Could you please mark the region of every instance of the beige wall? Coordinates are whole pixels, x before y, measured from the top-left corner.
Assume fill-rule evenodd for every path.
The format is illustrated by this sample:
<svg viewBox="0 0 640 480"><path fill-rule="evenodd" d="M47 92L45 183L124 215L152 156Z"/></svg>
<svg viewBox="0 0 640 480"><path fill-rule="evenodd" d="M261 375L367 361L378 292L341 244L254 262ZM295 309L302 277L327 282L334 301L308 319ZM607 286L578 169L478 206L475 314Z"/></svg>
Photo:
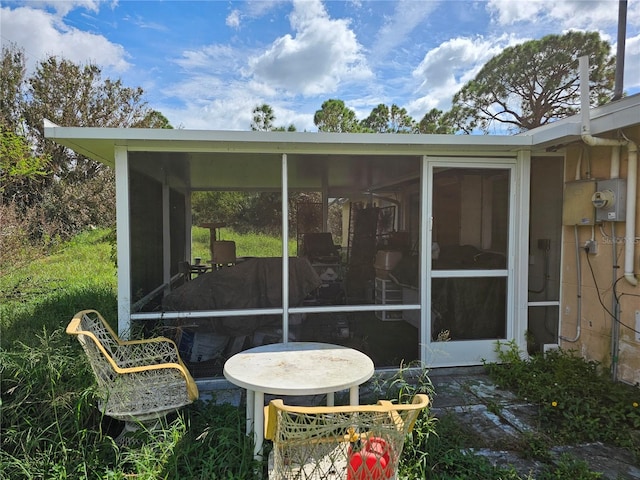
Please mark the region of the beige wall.
<svg viewBox="0 0 640 480"><path fill-rule="evenodd" d="M578 227L578 245L584 247L585 242L593 237L597 243L597 254L587 257L583 250L580 254L581 280L582 284L581 327L580 336L576 342L560 341L562 348L576 350L587 359L602 362L603 366L610 367L612 363L611 351L613 319L607 311L614 313L613 300L613 283L624 273L625 251L624 239L626 223L615 222L615 235L618 240L615 246L615 262L611 221L600 225ZM578 288L574 226L565 226L563 234L561 321L560 336L572 340L576 337L578 312ZM582 156L582 177L584 180L589 169L593 179L610 179L611 147L589 147L577 144L567 147L565 181L573 181L576 176L576 165ZM640 383L640 341L636 340L635 332L620 325L619 336L619 348L618 379L631 383ZM635 311L640 311L640 285L634 287L623 279L615 283L616 292L620 301L620 322L636 329ZM628 153L624 147L621 151L620 178L627 179ZM640 280L639 271L640 241L636 240L634 252L634 271ZM625 136L640 144L640 126L624 131ZM636 238L640 236L640 194L636 200ZM615 264L621 268L614 269Z"/></svg>

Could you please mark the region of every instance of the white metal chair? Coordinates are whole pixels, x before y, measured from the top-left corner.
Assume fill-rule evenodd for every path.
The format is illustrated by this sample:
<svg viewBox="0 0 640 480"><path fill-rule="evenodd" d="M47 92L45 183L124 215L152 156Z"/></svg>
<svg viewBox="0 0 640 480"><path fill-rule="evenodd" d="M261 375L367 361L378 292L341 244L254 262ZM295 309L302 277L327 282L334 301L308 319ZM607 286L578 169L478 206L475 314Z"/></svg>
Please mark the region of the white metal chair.
<svg viewBox="0 0 640 480"><path fill-rule="evenodd" d="M285 405L281 399L272 400L265 410L265 438L274 442L269 459L269 480L295 479L300 480L322 479L329 480L383 480L396 478L400 458L407 434L412 430L419 413L429 405L428 395L416 394L411 403L399 405L383 400L374 405L321 407L302 407Z"/></svg>
<svg viewBox="0 0 640 480"><path fill-rule="evenodd" d="M198 398L198 389L192 377L180 358L176 344L172 340L162 337L142 340L122 341L104 319L100 313L94 310L83 310L76 314L67 326L66 333L77 336L88 358L102 395L99 407L104 414L119 420L126 422L124 431L120 438L128 431L137 429L138 425L154 421L170 412L193 402Z"/></svg>

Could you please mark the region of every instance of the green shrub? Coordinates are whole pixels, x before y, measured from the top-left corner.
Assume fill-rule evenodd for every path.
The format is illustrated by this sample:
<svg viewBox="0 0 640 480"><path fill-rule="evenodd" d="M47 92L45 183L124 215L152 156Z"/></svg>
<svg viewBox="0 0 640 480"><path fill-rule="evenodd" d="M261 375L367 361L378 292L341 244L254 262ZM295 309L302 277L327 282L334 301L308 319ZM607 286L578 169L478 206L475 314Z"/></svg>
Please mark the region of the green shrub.
<svg viewBox="0 0 640 480"><path fill-rule="evenodd" d="M633 432L640 428L640 389L610 379L597 362L584 360L572 351L557 350L523 359L514 342L499 342L496 347L500 362L486 364L487 371L499 386L513 391L520 397L539 406L540 423L546 433L557 443L575 443L601 441L629 449L640 456L640 440Z"/></svg>

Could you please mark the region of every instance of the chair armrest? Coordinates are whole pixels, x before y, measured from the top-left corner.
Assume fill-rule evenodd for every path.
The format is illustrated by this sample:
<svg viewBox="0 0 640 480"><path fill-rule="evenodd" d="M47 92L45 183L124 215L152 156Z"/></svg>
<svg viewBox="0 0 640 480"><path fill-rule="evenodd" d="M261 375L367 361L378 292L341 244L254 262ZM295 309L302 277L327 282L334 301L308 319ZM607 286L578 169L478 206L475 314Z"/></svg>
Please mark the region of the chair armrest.
<svg viewBox="0 0 640 480"><path fill-rule="evenodd" d="M374 405L364 405L324 406L314 407L286 405L281 399L275 399L270 402L274 409L296 413L323 414L340 413L351 412L355 413L362 412L382 412L412 410L419 410L425 408L429 405L429 397L425 394L416 394L413 398L411 403L403 404L396 404L386 400L382 400Z"/></svg>
<svg viewBox="0 0 640 480"><path fill-rule="evenodd" d="M275 436L276 429L277 423L277 410L270 403L264 407L264 438L268 440L273 440Z"/></svg>
<svg viewBox="0 0 640 480"><path fill-rule="evenodd" d="M179 363L163 363L159 364L139 366L122 368L115 365L112 365L117 373L124 376L135 375L147 373L154 371L172 370L177 371L186 383L187 392L191 400L196 400L199 396L199 392L196 384L192 376L183 364Z"/></svg>

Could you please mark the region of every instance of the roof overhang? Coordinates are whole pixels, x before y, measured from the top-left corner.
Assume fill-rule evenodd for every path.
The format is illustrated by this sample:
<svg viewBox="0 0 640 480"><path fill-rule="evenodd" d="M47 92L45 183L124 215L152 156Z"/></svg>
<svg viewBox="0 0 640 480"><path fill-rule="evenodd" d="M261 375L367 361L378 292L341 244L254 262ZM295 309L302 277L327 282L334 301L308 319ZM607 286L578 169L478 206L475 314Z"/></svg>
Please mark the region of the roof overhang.
<svg viewBox="0 0 640 480"><path fill-rule="evenodd" d="M89 158L113 166L115 148L121 146L129 151L162 152L213 152L238 153L340 155L413 155L466 154L508 153L531 148L532 138L508 135L445 135L399 134L366 134L307 132L275 132L155 129L73 127L62 127L45 120L45 137L71 149Z"/></svg>
<svg viewBox="0 0 640 480"><path fill-rule="evenodd" d="M291 188L319 188L321 177L336 190L351 185L361 188L381 181L391 175L398 178L419 177L419 159L423 156L480 158L515 157L519 151L529 151L533 154L560 149L571 143L581 141L581 116L577 115L516 135L449 135L288 132L224 131L206 130L62 127L45 120L45 136L87 157L110 166L114 166L116 149L123 148L129 152L132 168L154 178L171 178L172 185L180 185L193 190L251 188L278 188L280 182L279 167L282 155L287 153ZM611 136L621 129L640 124L640 94L589 110L591 135Z"/></svg>
<svg viewBox="0 0 640 480"><path fill-rule="evenodd" d="M640 94L636 94L590 110L590 133L594 136L611 134L621 129L640 124ZM517 135L517 137L530 137L533 148L538 149L556 149L577 141L581 141L582 119L581 115L575 115Z"/></svg>
<svg viewBox="0 0 640 480"><path fill-rule="evenodd" d="M121 146L130 151L260 153L375 155L399 155L478 154L516 152L523 149L540 150L561 146L580 140L581 128L581 115L575 115L517 135L434 135L412 134L365 134L306 132L274 132L120 128L62 127L45 120L44 136L91 159L113 166L115 148ZM602 135L640 123L640 93L590 110L591 135Z"/></svg>

